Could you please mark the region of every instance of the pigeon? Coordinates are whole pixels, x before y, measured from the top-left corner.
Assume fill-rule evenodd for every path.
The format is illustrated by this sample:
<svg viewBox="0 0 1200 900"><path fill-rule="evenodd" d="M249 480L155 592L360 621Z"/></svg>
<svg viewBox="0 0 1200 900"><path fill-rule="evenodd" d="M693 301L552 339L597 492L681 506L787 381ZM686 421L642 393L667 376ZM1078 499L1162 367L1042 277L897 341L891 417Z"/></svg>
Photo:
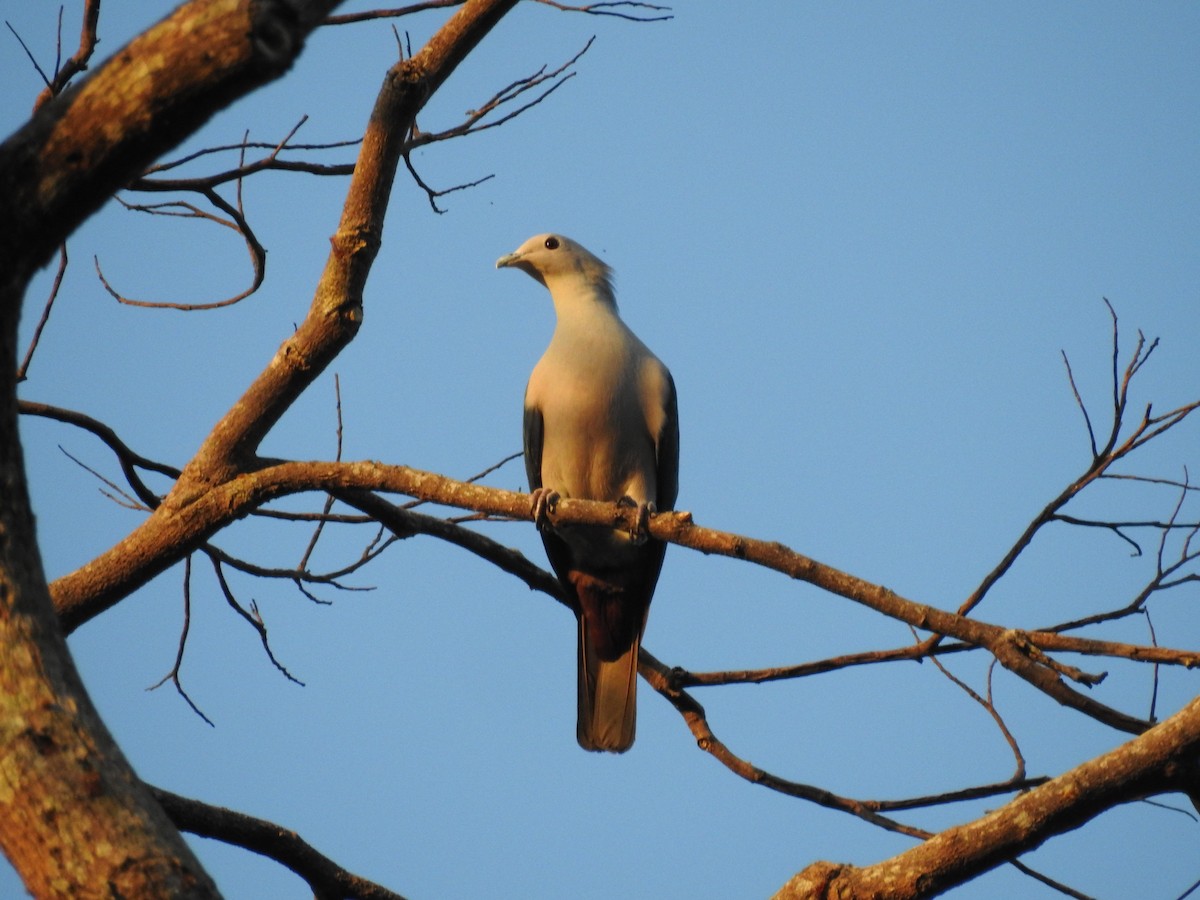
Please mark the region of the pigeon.
<svg viewBox="0 0 1200 900"><path fill-rule="evenodd" d="M530 375L524 398L524 456L533 510L551 566L568 594L575 599L578 623L578 742L584 749L621 753L635 740L637 656L667 545L647 536L648 515L673 508L678 490L679 437L676 392L671 373L619 317L610 267L575 241L558 234L540 234L497 261L496 267L521 269L550 290L557 321L550 344ZM632 529L548 525L547 514L560 497L635 505L637 526Z"/></svg>

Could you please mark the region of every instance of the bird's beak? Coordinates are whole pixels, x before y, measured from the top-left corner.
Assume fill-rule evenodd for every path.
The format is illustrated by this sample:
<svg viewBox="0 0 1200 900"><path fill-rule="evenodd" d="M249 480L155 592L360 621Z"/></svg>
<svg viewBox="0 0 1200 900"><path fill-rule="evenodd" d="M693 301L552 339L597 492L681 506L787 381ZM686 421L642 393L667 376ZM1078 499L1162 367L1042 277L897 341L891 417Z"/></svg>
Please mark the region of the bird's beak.
<svg viewBox="0 0 1200 900"><path fill-rule="evenodd" d="M521 258L521 253L514 252L501 257L495 262L496 268L501 268L514 266Z"/></svg>

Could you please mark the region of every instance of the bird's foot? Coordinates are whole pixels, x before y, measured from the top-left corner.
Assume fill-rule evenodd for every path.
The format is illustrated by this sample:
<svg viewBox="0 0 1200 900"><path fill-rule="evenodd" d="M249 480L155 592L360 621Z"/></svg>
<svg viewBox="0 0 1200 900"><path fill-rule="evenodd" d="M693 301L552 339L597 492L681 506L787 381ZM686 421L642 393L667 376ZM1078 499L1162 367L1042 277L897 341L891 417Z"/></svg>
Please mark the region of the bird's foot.
<svg viewBox="0 0 1200 900"><path fill-rule="evenodd" d="M655 514L657 510L654 503L639 503L628 496L623 496L617 501L618 507L636 507L636 513L635 520L629 531L629 537L634 544L644 544L649 538L648 524L650 516Z"/></svg>
<svg viewBox="0 0 1200 900"><path fill-rule="evenodd" d="M559 491L544 487L538 487L531 492L531 515L535 524L539 529L544 530L550 527L548 516L554 509L560 497Z"/></svg>

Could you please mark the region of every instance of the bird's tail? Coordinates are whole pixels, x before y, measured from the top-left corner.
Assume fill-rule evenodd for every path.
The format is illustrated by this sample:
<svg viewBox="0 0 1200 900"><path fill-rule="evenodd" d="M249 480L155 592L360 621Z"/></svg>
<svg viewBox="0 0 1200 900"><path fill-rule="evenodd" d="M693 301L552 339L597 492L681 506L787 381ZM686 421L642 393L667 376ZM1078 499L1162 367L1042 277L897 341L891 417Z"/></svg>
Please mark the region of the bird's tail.
<svg viewBox="0 0 1200 900"><path fill-rule="evenodd" d="M624 752L633 744L635 736L637 671L640 635L635 635L631 645L613 660L604 659L589 637L584 617L580 615L579 627L577 740L584 749L595 751Z"/></svg>

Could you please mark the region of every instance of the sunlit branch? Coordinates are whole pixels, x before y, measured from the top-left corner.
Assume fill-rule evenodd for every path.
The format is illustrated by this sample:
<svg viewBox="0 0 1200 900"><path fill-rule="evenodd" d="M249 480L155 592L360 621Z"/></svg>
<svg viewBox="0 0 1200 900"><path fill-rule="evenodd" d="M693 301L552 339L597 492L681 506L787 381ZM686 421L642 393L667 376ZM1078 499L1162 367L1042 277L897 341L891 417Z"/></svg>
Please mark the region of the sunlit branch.
<svg viewBox="0 0 1200 900"><path fill-rule="evenodd" d="M930 648L927 641L903 647L841 655L807 663L751 669L701 672L674 670L673 677L681 688L738 684L756 684L807 677L864 665L893 662L920 662L928 656L936 654L942 655L981 649L975 645L963 643L943 643Z"/></svg>
<svg viewBox="0 0 1200 900"><path fill-rule="evenodd" d="M1200 699L1193 700L1177 713L1130 741L1022 793L1003 805L974 820L947 829L895 857L867 866L857 867L825 862L815 863L797 874L775 895L778 900L799 900L813 896L818 884L824 896L884 896L910 898L934 896L1041 845L1052 836L1075 829L1118 804L1176 790L1195 791L1195 755L1200 744Z"/></svg>
<svg viewBox="0 0 1200 900"><path fill-rule="evenodd" d="M443 141L501 126L539 104L576 74L568 71L590 48L595 41L593 36L576 54L554 70L547 72L544 65L537 72L513 82L494 94L478 108L468 111L465 120L457 126L438 132L430 133L413 130L406 142L405 153L431 143ZM539 88L549 82L553 83L531 100L499 117L485 122L487 116L511 103L529 91Z"/></svg>
<svg viewBox="0 0 1200 900"><path fill-rule="evenodd" d="M382 552L382 546L363 553L360 558L338 570L318 573L302 568L264 566L236 557L210 542L203 544L204 551L225 565L252 577L329 587L346 592L362 592L376 590L372 585L357 586L342 583L343 578L360 570ZM324 605L329 605L329 601L317 601Z"/></svg>
<svg viewBox="0 0 1200 900"><path fill-rule="evenodd" d="M328 143L306 144L292 144L292 139L309 118L304 115L282 140L274 144L244 140L238 144L227 144L204 148L173 160L157 164L147 169L143 176L132 183L129 189L144 192L199 192L267 170L295 171L319 175L348 175L353 172L354 164L320 164L299 160L286 160L279 158L282 151L307 152L356 147L361 144L361 138ZM237 167L209 175L186 178L165 178L152 176L177 168L204 157L227 152L237 152L242 156ZM267 155L250 163L244 161L245 151L260 149L270 150Z"/></svg>
<svg viewBox="0 0 1200 900"><path fill-rule="evenodd" d="M606 16L638 22L669 21L674 16L665 14L672 8L634 0L616 0L586 4L569 4L547 0L536 1L561 11L584 13L597 16ZM323 25L344 25L389 18L397 18L434 9L460 6L465 0L426 0L422 2L392 9L379 9L354 13L331 15L324 21ZM627 12L623 10L645 10L645 13ZM653 15L657 12L663 15Z"/></svg>
<svg viewBox="0 0 1200 900"><path fill-rule="evenodd" d="M1167 478L1107 472L1100 477L1105 480L1120 480L1141 483L1166 486L1193 492L1200 492L1200 485L1192 485L1186 481L1179 481Z"/></svg>
<svg viewBox="0 0 1200 900"><path fill-rule="evenodd" d="M393 504L376 494L366 491L339 491L336 495L340 501L362 511L386 527L398 538L421 534L437 537L471 552L500 569L519 578L531 589L545 593L569 608L573 608L573 598L568 597L555 577L532 563L519 551L504 546L490 538L440 518L424 514Z"/></svg>
<svg viewBox="0 0 1200 900"><path fill-rule="evenodd" d="M1018 859L1008 861L1008 864L1027 876L1036 880L1056 891L1075 900L1096 900L1096 898L1068 886L1032 868Z"/></svg>
<svg viewBox="0 0 1200 900"><path fill-rule="evenodd" d="M124 508L136 511L149 511L149 507L143 504L110 479L103 475L93 467L87 465L60 445L59 450L74 463L106 486L108 490L101 490L101 494Z"/></svg>
<svg viewBox="0 0 1200 900"><path fill-rule="evenodd" d="M144 567L99 592L86 587L90 566L106 569L102 556L81 571L57 580L51 588L68 629L112 603L120 596L178 559L175 555L193 548L222 526L273 499L303 491L321 490L342 496L344 491L377 490L399 493L440 504L522 519L529 518L529 495L468 484L406 467L369 462L278 462L233 478L218 487L211 487L187 504L187 520L179 520L161 506L121 547L124 554L146 540L159 549L149 552ZM1050 659L1033 634L972 619L909 600L889 590L813 560L777 542L763 541L695 525L688 513L662 513L649 520L651 536L695 549L742 559L775 570L861 604L922 631L944 635L986 648L1008 669L1058 701L1117 729L1137 733L1148 727L1145 721L1120 712L1066 686L1064 676L1088 685L1101 678ZM631 512L619 505L564 498L549 514L551 524L585 524L632 528ZM1102 646L1098 643L1054 634L1054 649L1071 651ZM165 527L176 533L166 544L159 535ZM1179 653L1167 661L1183 665L1189 657Z"/></svg>
<svg viewBox="0 0 1200 900"><path fill-rule="evenodd" d="M1154 575L1128 603L1117 609L1096 613L1043 629L1048 632L1064 632L1123 618L1143 611L1145 604L1156 593L1200 580L1200 573L1187 570L1200 556L1200 549L1193 550L1190 544L1198 529L1193 527L1183 542L1179 555L1173 562L1165 562L1166 537L1171 533L1171 529L1165 527L1161 533ZM1180 502L1176 507L1168 524L1173 520L1187 494L1187 487L1185 483L1181 488ZM1184 664L1193 665L1193 661Z"/></svg>

